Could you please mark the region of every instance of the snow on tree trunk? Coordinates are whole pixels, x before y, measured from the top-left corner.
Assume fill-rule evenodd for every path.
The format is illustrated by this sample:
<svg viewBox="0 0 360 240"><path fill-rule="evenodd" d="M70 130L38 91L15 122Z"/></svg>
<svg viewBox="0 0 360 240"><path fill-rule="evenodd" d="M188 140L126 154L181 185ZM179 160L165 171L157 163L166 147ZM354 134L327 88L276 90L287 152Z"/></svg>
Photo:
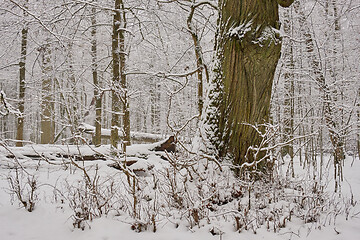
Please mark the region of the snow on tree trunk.
<svg viewBox="0 0 360 240"><path fill-rule="evenodd" d="M24 135L24 117L25 93L25 86L26 66L25 68L26 63L27 47L27 42L28 28L26 22L21 33L21 55L19 65L19 103L18 108L21 114L17 119L17 135L16 140L17 138L18 142L16 142L16 146L20 147L23 146L22 140L24 140L23 133ZM25 1L25 9L27 9L27 5L28 1ZM24 12L24 15L26 15L26 12Z"/></svg>
<svg viewBox="0 0 360 240"><path fill-rule="evenodd" d="M91 13L91 22L92 26L91 35L92 38L91 43L92 67L92 73L94 88L95 110L95 132L93 140L93 144L96 146L100 146L101 144L101 131L102 109L102 102L98 77L97 67L97 40L96 36L97 32L97 28L96 23L97 25L96 16L96 9L97 8L93 7Z"/></svg>
<svg viewBox="0 0 360 240"><path fill-rule="evenodd" d="M122 115L123 124L124 140L124 146L130 145L130 118L129 105L127 93L126 79L125 68L125 60L126 56L125 49L125 34L126 24L125 9L124 4L122 0L115 0L115 12L113 22L112 48L113 66L112 106L111 134L111 145L115 148L117 148L119 141L120 119L120 115Z"/></svg>
<svg viewBox="0 0 360 240"><path fill-rule="evenodd" d="M260 124L269 122L271 91L275 70L280 57L281 41L278 31L280 27L278 11L278 0L228 0L220 2L220 13L219 26L216 42L217 60L214 71L213 85L210 91L210 100L207 118L209 138L219 157L231 156L235 165L241 165L246 162L253 163L252 167L264 170L266 166L265 161L257 162L265 157L265 152L261 152L254 157L253 153L248 150L252 147L259 147L262 140L261 136L252 125ZM261 131L265 131L264 127L260 127ZM293 1L279 1L289 3Z"/></svg>
<svg viewBox="0 0 360 240"><path fill-rule="evenodd" d="M311 66L314 76L315 81L319 87L322 93L321 97L324 111L323 112L323 118L324 118L326 127L329 132L331 142L333 149L334 154L335 188L335 192L339 185L339 181L341 181L343 177L342 174L342 162L345 158L344 147L344 143L342 137L340 133L338 124L335 118L336 104L336 96L326 80L326 76L324 75L321 63L317 56L317 54L315 51L315 43L310 31L310 27L308 24L304 24L303 32L304 38L305 36L306 49ZM299 5L297 3L294 8L300 15L304 23L306 23L305 19L306 17L305 13L301 10Z"/></svg>

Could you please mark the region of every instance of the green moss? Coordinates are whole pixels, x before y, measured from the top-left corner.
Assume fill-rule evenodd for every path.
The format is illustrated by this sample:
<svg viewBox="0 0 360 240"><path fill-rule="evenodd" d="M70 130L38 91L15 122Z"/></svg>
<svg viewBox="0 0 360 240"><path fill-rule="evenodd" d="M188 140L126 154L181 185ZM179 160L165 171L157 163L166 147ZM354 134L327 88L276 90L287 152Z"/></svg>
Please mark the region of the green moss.
<svg viewBox="0 0 360 240"><path fill-rule="evenodd" d="M248 151L249 147L259 147L262 139L258 133L251 125L261 124L269 122L271 91L277 63L280 57L281 39L274 29L279 29L278 0L228 0L220 2L221 16L219 26L219 37L217 41L217 55L221 57L215 73L215 80L221 94L216 95L218 99L211 99L219 114L217 121L213 121L218 131L215 143L219 157L232 156L235 165L240 165L246 162L253 162L264 157L266 152L260 152L255 157L253 153ZM265 162L262 162L258 168L265 169ZM243 31L236 34L235 30ZM260 130L265 130L263 126ZM247 27L244 31L243 26Z"/></svg>

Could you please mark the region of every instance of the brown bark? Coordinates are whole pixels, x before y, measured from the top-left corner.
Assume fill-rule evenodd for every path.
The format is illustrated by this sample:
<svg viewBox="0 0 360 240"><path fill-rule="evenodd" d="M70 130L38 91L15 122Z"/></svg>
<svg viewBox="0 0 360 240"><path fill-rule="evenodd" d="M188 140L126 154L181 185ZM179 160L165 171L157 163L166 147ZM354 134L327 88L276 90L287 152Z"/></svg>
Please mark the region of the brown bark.
<svg viewBox="0 0 360 240"><path fill-rule="evenodd" d="M266 166L264 161L256 163L265 156L265 152L261 151L255 155L249 149L253 147L259 147L262 139L258 132L251 125L268 123L270 114L270 102L273 79L281 48L281 40L276 30L280 28L279 23L278 4L276 0L225 0L220 2L221 15L220 22L220 29L217 42L218 65L215 71L215 81L221 92L214 104L220 115L217 120L213 121L217 126L215 144L220 158L230 154L235 165L241 165L245 162L254 163L254 167L262 169ZM264 126L259 129L265 131Z"/></svg>
<svg viewBox="0 0 360 240"><path fill-rule="evenodd" d="M42 73L42 102L41 125L41 143L46 144L53 143L54 139L54 124L52 116L54 109L54 104L51 92L52 92L52 82L53 84L52 77L53 71L51 63L51 53L50 44L46 44L40 48L40 53Z"/></svg>
<svg viewBox="0 0 360 240"><path fill-rule="evenodd" d="M283 7L288 7L295 1L293 0L277 0L278 4Z"/></svg>
<svg viewBox="0 0 360 240"><path fill-rule="evenodd" d="M115 13L113 21L112 51L113 59L113 79L112 102L112 110L111 133L111 145L116 149L119 141L120 119L120 115L122 115L124 137L123 142L125 147L130 145L130 118L129 105L127 93L127 89L125 69L126 58L125 49L125 33L126 23L125 8L122 0L115 0Z"/></svg>
<svg viewBox="0 0 360 240"><path fill-rule="evenodd" d="M24 135L24 125L25 93L25 89L26 69L26 65L27 45L27 41L28 29L26 25L25 25L22 30L21 35L21 53L19 65L19 100L18 109L21 114L17 119L17 134L16 139L18 140L15 145L19 147L23 146L23 142L24 138L23 133ZM27 1L25 1L25 9L27 9ZM23 14L26 15L26 13Z"/></svg>
<svg viewBox="0 0 360 240"><path fill-rule="evenodd" d="M114 148L118 148L119 138L120 120L119 116L120 114L120 101L118 93L116 92L119 87L120 75L120 71L119 64L120 66L119 53L120 49L119 48L119 37L118 33L120 26L121 18L120 14L121 0L115 0L115 9L116 11L114 15L113 24L112 47L113 69L112 104L112 108L111 131L111 139L110 137L111 144Z"/></svg>
<svg viewBox="0 0 360 240"><path fill-rule="evenodd" d="M123 2L121 3L122 9L122 17L123 25L122 29L119 30L120 50L120 76L121 82L120 80L121 92L122 109L123 117L123 127L124 137L123 141L125 146L127 146L131 145L130 128L130 112L128 99L127 84L125 69L126 65L125 43L125 30L123 29L126 29L127 25L124 6Z"/></svg>
<svg viewBox="0 0 360 240"><path fill-rule="evenodd" d="M96 17L96 8L94 7L92 8L91 17L91 22L92 26L91 35L92 39L91 44L92 66L92 74L94 87L95 109L95 132L93 140L93 144L96 146L100 146L101 144L101 131L102 109L102 102L99 83L98 79L97 64L97 40L96 36L97 32L96 25L97 24Z"/></svg>
<svg viewBox="0 0 360 240"><path fill-rule="evenodd" d="M203 73L205 73L205 76L208 81L209 77L206 65L205 66L204 62L200 40L192 22L193 18L196 8L202 5L203 4L209 4L205 2L203 2L196 5L192 5L190 11L187 21L188 30L191 35L193 41L196 60L196 65L198 70L197 73L197 81L198 91L197 95L198 99L198 109L199 117L201 117L202 112L204 103L203 94L204 89L203 85Z"/></svg>
<svg viewBox="0 0 360 240"><path fill-rule="evenodd" d="M175 152L176 148L175 142L175 138L174 136L170 136L166 141L164 141L154 148L154 151L160 151Z"/></svg>

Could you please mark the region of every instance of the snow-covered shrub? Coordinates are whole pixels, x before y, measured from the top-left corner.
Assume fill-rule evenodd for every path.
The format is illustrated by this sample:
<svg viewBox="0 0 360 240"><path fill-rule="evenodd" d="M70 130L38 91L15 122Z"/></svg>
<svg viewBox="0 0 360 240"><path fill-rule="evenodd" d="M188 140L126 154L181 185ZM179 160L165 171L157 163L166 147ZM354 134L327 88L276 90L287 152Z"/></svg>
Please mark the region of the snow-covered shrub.
<svg viewBox="0 0 360 240"><path fill-rule="evenodd" d="M138 177L137 192L137 217L133 226L135 231L156 230L156 223L167 221L173 223L175 227L184 226L190 229L201 228L218 229L222 232L221 223L232 223L234 232L250 231L256 233L258 228L264 228L269 231L278 232L295 218L303 221L304 224L310 223L320 226L334 222L337 215L350 211L353 205L349 204L338 204L347 201L338 194L333 194L326 191L324 185L313 179L305 179L301 176L294 178L288 178L280 168L284 168L286 164L281 164L275 161L274 172L260 179L249 178L245 179L238 178L235 174L230 163L224 162L220 164L205 158L192 158L183 153L176 152L167 156L169 164L165 167L158 169L151 169L147 176Z"/></svg>
<svg viewBox="0 0 360 240"><path fill-rule="evenodd" d="M9 185L9 189L10 193L28 212L32 212L35 208L35 206L38 200L38 183L37 178L35 174L31 174L24 169L19 166L15 166L14 170L7 177Z"/></svg>
<svg viewBox="0 0 360 240"><path fill-rule="evenodd" d="M115 202L116 190L115 181L111 177L103 179L98 175L98 168L96 167L93 175L90 174L90 170L86 170L83 168L84 172L83 179L82 179L71 184L67 182L67 186L66 188L69 205L73 212L72 218L74 219L73 226L76 228L85 229L87 222L99 217L109 214L109 212L115 208Z"/></svg>

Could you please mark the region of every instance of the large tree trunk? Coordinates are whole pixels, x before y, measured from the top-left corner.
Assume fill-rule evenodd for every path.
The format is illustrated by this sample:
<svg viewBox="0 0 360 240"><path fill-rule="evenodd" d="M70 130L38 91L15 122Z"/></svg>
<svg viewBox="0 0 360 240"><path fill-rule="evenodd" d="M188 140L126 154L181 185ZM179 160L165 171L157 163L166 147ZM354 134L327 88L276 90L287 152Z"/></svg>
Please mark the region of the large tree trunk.
<svg viewBox="0 0 360 240"><path fill-rule="evenodd" d="M218 61L215 70L215 76L210 94L210 104L208 118L211 139L219 157L231 156L235 165L241 165L245 162L252 163L254 168L264 169L265 161L257 162L265 157L265 151L260 151L255 156L253 151L248 151L253 147L261 147L262 138L252 125L265 123L269 122L271 92L274 74L280 54L281 46L281 40L277 31L279 27L278 0L221 0L220 5L221 14L219 24L219 30L217 38L217 55ZM260 127L260 131L265 131L264 127Z"/></svg>
<svg viewBox="0 0 360 240"><path fill-rule="evenodd" d="M21 35L21 55L19 65L19 103L18 107L19 111L21 114L17 119L17 134L16 138L19 142L16 142L16 146L20 147L23 146L23 142L22 142L24 139L23 135L24 131L24 121L25 89L25 79L26 67L25 69L27 50L27 42L28 28L25 24L22 30ZM25 1L25 9L27 9L27 5L28 1ZM23 14L26 15L26 13Z"/></svg>

